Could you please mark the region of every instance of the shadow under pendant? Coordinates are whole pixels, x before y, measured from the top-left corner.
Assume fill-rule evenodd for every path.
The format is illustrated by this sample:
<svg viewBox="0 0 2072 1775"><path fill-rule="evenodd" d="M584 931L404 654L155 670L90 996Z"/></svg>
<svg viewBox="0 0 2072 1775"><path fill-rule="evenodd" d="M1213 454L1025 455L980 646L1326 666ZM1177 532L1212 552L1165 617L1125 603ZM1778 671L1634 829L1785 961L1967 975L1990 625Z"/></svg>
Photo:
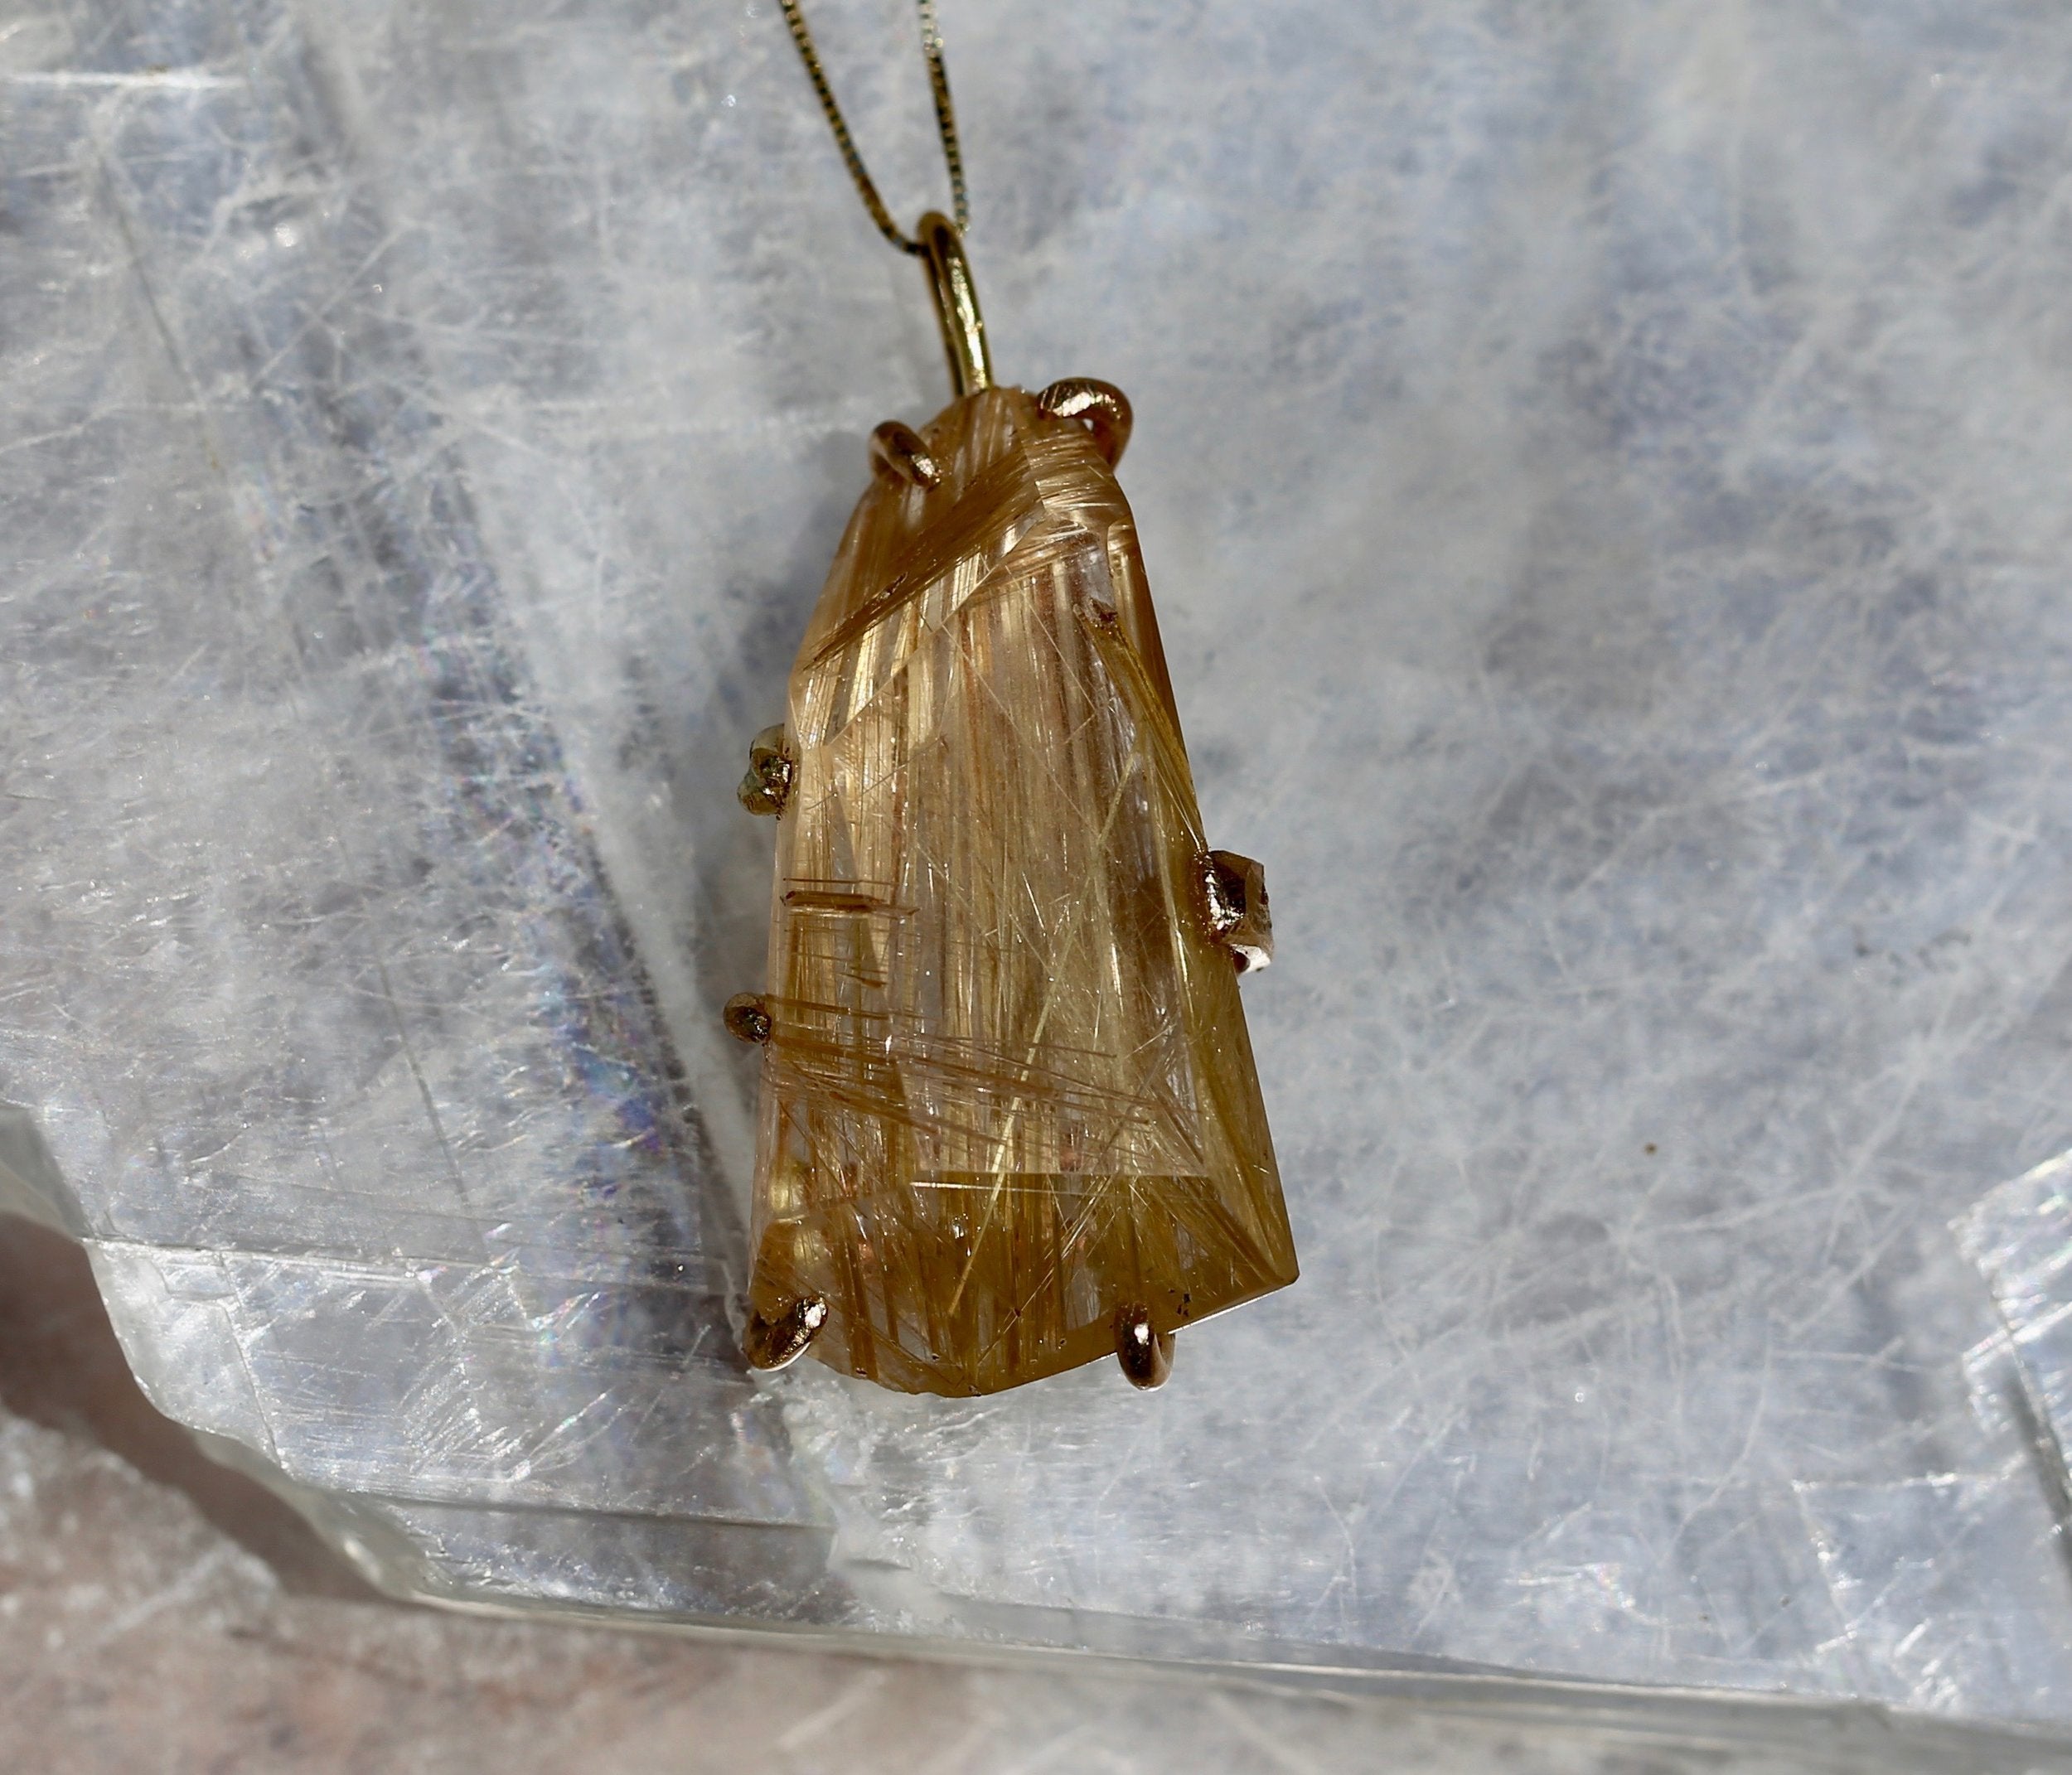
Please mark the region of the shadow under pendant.
<svg viewBox="0 0 2072 1775"><path fill-rule="evenodd" d="M758 737L742 800L779 820L767 993L729 1003L729 1027L763 1048L745 1351L754 1366L778 1368L803 1353L898 1391L980 1395L1113 1355L1140 1386L1164 1379L1178 1329L1294 1281L1297 1265L1238 992L1238 974L1271 958L1271 926L1258 865L1207 848L1131 517L1112 470L1128 433L1128 404L1105 385L1075 380L1035 394L994 385L956 231L934 215L922 224L960 397L921 432L888 424L873 438L874 481L853 515L790 676L785 723Z"/></svg>

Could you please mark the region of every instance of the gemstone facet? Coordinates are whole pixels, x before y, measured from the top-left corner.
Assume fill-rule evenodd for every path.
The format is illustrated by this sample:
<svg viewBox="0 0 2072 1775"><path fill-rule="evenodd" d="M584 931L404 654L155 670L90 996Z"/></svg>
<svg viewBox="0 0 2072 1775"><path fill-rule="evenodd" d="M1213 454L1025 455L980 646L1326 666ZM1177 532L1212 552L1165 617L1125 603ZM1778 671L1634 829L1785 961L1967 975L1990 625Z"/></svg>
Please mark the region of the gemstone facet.
<svg viewBox="0 0 2072 1775"><path fill-rule="evenodd" d="M1139 1385L1162 1380L1173 1331L1295 1280L1295 1260L1232 962L1261 947L1265 902L1256 865L1207 850L1129 510L1087 424L996 387L960 399L903 449L935 474L879 473L856 510L793 668L781 752L791 768L778 832L748 1303L753 1324L777 1328L817 1303L811 1355L898 1390L985 1394L1115 1354Z"/></svg>

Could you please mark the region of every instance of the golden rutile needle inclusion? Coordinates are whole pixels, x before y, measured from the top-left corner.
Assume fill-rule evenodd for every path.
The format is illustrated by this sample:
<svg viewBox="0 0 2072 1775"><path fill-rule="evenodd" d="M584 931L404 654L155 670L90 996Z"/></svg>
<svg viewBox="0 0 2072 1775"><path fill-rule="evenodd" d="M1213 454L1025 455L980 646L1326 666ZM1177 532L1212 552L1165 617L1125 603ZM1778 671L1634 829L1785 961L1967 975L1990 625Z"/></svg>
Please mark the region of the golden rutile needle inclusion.
<svg viewBox="0 0 2072 1775"><path fill-rule="evenodd" d="M1129 510L1085 425L1048 414L1019 389L973 393L888 451L852 520L792 672L784 742L792 771L778 830L749 1306L764 1328L785 1325L816 1297L826 1308L809 1353L835 1367L907 1392L985 1394L1116 1353L1125 1321L1161 1335L1293 1281L1297 1267L1228 949L1203 902L1203 836Z"/></svg>

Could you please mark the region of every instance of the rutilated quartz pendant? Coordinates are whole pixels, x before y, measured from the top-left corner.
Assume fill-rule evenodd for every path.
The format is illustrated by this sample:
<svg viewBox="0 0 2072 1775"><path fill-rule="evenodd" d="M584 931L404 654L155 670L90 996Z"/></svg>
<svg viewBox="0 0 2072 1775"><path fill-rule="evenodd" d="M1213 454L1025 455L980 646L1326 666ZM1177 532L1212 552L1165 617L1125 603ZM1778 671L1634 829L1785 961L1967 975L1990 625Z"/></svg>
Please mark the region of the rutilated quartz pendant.
<svg viewBox="0 0 2072 1775"><path fill-rule="evenodd" d="M1238 993L1238 973L1267 959L1271 938L1258 866L1207 849L1132 521L1110 464L1126 435L1127 403L1100 384L1059 383L1040 396L989 385L978 383L920 433L888 425L873 439L878 472L853 516L792 669L785 724L758 738L743 800L780 817L767 993L729 1004L729 1026L764 1045L746 1344L753 1364L777 1368L806 1351L833 1367L905 1392L985 1395L1114 1354L1140 1386L1164 1380L1177 1329L1294 1281L1297 1265Z"/></svg>

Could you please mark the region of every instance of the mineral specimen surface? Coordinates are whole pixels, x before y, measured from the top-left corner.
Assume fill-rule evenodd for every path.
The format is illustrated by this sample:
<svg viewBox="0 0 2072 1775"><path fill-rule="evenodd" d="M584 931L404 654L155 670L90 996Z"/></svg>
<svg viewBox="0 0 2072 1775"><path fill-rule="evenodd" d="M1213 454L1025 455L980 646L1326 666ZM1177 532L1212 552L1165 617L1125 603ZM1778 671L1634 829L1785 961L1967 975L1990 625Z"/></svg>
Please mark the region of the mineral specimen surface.
<svg viewBox="0 0 2072 1775"><path fill-rule="evenodd" d="M897 1390L963 1395L995 1391L1112 1354L1125 1321L1165 1334L1295 1279L1295 1254L1228 948L1201 897L1203 834L1130 514L1109 467L1081 424L1048 415L1022 390L992 388L954 404L924 433L930 481L884 469L854 515L790 678L786 737L793 774L778 838L749 1305L773 1324L816 1296L828 1307L811 1353Z"/></svg>

